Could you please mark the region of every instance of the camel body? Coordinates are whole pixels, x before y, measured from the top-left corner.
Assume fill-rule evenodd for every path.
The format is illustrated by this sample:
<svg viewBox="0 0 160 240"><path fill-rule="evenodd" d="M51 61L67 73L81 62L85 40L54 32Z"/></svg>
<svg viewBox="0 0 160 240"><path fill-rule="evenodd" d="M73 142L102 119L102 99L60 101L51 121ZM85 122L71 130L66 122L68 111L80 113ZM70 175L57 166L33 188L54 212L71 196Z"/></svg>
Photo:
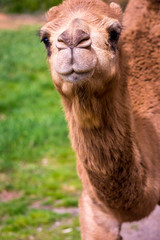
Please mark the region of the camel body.
<svg viewBox="0 0 160 240"><path fill-rule="evenodd" d="M140 4L137 0L131 0L126 11L124 22L128 25L120 38L122 26L122 14L119 6L112 3L108 6L100 0L67 0L57 7L51 8L48 14L48 21L41 30L41 37L46 46L54 85L61 95L70 132L70 138L77 157L77 170L83 186L82 196L79 203L80 209L81 233L83 240L115 240L120 239L120 226L122 222L138 220L150 214L160 200L160 128L159 124L160 118L160 76L158 48L160 35L159 28L160 6L159 1L152 1L142 0ZM131 14L131 10L138 15L137 20ZM127 52L129 57L124 56L123 52Z"/></svg>

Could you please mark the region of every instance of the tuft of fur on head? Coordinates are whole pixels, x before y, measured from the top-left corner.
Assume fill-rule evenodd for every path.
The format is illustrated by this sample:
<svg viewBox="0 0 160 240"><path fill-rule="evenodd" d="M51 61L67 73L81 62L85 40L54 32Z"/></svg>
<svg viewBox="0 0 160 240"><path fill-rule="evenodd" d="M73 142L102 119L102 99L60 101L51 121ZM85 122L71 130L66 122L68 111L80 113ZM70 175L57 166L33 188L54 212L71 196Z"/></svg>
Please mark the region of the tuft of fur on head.
<svg viewBox="0 0 160 240"><path fill-rule="evenodd" d="M47 22L49 22L56 19L58 17L63 17L64 14L69 11L71 13L77 11L77 8L80 12L82 8L84 10L90 10L97 15L97 11L99 11L105 16L116 19L121 22L122 20L122 12L120 6L117 4L112 2L110 5L107 4L101 0L64 0L60 5L53 7L48 11L47 16Z"/></svg>

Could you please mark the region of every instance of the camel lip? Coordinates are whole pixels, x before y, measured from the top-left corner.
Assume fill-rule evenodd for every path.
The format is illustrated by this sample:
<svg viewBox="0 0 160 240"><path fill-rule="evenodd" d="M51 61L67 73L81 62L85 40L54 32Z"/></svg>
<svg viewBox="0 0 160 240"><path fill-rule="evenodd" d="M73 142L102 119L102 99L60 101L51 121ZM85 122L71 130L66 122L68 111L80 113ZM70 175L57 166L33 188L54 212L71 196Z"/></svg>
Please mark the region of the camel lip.
<svg viewBox="0 0 160 240"><path fill-rule="evenodd" d="M67 73L63 74L61 72L60 76L61 75L64 81L72 82L73 83L82 81L86 79L92 75L93 73L93 71L79 72L77 72L73 70L72 71L66 74Z"/></svg>

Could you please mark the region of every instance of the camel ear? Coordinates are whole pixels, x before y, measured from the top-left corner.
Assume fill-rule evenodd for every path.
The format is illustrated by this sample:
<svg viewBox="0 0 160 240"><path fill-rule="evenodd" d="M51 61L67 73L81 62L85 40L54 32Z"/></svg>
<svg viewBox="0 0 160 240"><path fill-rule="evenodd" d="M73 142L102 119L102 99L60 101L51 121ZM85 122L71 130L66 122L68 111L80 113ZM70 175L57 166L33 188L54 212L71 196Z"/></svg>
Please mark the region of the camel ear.
<svg viewBox="0 0 160 240"><path fill-rule="evenodd" d="M111 2L109 6L110 6L110 8L114 10L116 13L117 14L121 16L122 15L122 11L120 5L117 4L113 2Z"/></svg>
<svg viewBox="0 0 160 240"><path fill-rule="evenodd" d="M59 7L55 6L51 8L50 8L46 15L47 21L49 21L53 20L56 16L58 12L58 8Z"/></svg>

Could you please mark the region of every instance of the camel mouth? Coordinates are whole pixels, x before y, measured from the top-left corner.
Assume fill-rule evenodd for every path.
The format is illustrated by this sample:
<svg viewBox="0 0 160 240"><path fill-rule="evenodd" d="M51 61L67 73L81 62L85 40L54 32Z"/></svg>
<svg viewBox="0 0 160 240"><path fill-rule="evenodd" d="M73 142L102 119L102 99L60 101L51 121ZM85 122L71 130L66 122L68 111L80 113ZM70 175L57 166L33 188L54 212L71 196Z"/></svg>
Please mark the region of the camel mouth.
<svg viewBox="0 0 160 240"><path fill-rule="evenodd" d="M55 70L59 75L62 80L70 82L76 82L89 79L87 78L92 76L94 72L98 61L97 56L93 50L93 49L74 48L74 49L67 48L62 50L58 51L55 58L53 62L53 67Z"/></svg>
<svg viewBox="0 0 160 240"><path fill-rule="evenodd" d="M92 70L84 72L77 72L73 70L71 72L62 74L62 73L60 74L63 80L74 83L79 82L85 80L90 77L92 76L94 71Z"/></svg>

